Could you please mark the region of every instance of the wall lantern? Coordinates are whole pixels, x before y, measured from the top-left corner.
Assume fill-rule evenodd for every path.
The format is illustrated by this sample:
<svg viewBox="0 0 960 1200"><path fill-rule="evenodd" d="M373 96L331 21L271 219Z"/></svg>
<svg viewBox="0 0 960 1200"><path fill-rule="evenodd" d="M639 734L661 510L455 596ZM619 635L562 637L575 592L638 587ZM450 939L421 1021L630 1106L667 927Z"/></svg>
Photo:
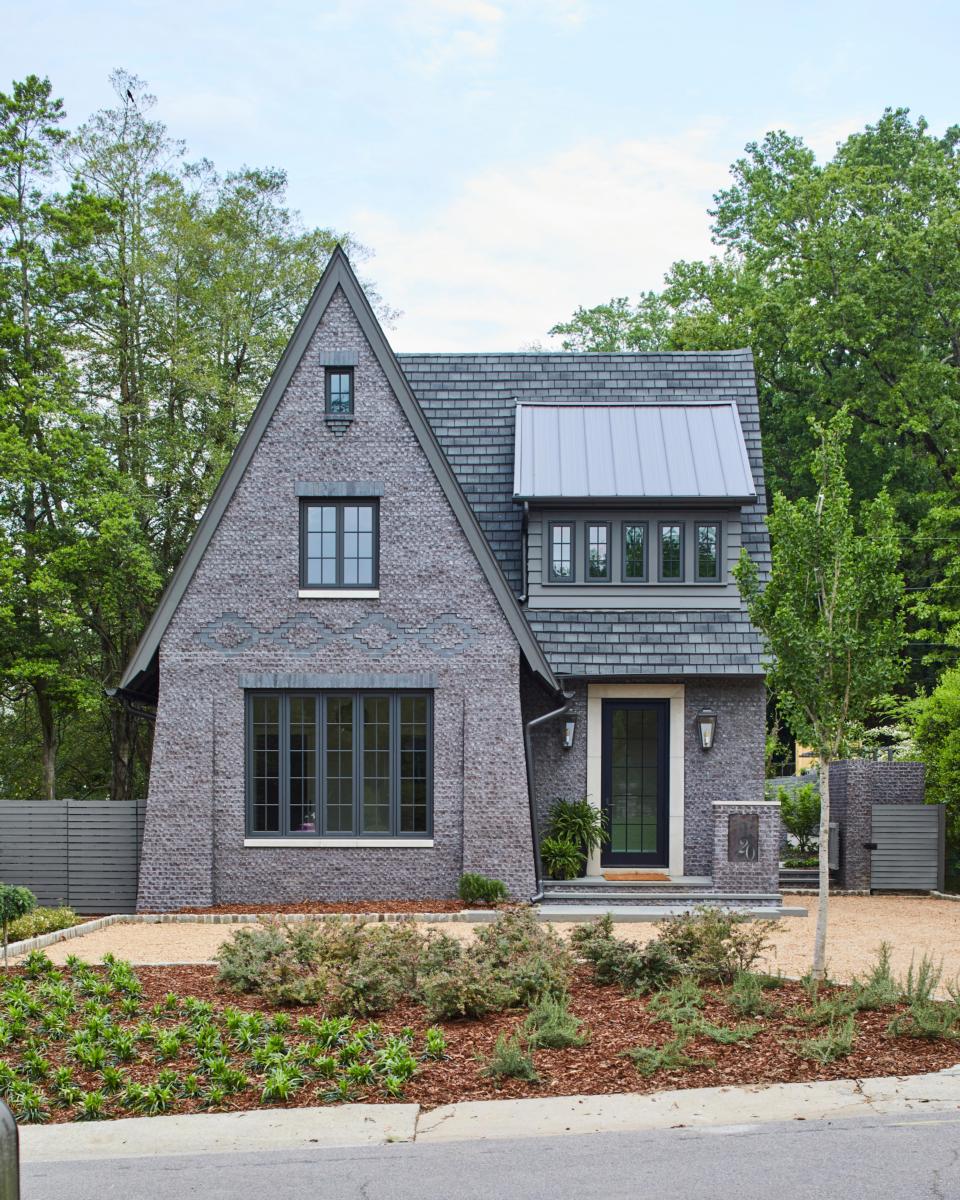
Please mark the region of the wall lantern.
<svg viewBox="0 0 960 1200"><path fill-rule="evenodd" d="M717 715L714 711L705 709L697 713L696 722L702 751L708 751L713 747L717 722Z"/></svg>
<svg viewBox="0 0 960 1200"><path fill-rule="evenodd" d="M564 721L563 732L562 745L564 749L571 749L574 743L576 726L576 717L570 716Z"/></svg>

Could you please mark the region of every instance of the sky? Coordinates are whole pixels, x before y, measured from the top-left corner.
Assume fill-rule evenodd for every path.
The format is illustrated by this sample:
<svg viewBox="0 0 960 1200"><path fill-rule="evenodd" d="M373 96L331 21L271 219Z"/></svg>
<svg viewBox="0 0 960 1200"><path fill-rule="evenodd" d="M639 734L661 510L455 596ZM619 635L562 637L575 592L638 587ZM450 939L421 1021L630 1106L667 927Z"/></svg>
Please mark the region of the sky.
<svg viewBox="0 0 960 1200"><path fill-rule="evenodd" d="M399 315L387 332L395 350L505 350L554 345L547 331L577 308L659 287L672 261L711 253L708 207L746 143L780 127L801 136L824 158L838 141L895 105L925 116L936 133L960 121L956 51L960 20L958 0L763 2L600 0L168 0L158 4L137 0L0 0L0 91L31 72L49 76L74 125L113 99L106 77L119 66L143 78L158 101L154 112L197 158L208 158L223 172L243 165L280 167L288 173L290 201L307 224L347 231L373 253L358 267Z"/></svg>

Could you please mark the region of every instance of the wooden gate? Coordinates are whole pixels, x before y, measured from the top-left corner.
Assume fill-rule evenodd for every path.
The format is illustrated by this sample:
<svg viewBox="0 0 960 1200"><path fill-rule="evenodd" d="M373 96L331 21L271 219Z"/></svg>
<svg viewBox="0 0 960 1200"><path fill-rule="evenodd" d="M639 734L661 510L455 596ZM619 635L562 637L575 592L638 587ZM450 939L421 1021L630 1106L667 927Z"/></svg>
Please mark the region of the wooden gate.
<svg viewBox="0 0 960 1200"><path fill-rule="evenodd" d="M921 891L942 890L944 883L944 853L945 809L943 805L872 805L871 868L871 890L916 890Z"/></svg>

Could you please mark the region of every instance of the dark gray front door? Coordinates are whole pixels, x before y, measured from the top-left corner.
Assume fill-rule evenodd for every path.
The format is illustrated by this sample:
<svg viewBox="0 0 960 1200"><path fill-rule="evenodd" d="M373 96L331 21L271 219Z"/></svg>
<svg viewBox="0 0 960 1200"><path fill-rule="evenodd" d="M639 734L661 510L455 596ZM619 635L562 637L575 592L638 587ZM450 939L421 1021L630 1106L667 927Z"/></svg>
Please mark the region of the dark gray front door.
<svg viewBox="0 0 960 1200"><path fill-rule="evenodd" d="M602 710L602 777L601 804L607 818L608 838L601 851L601 865L608 866L667 865L669 850L668 760L669 700L604 700Z"/></svg>

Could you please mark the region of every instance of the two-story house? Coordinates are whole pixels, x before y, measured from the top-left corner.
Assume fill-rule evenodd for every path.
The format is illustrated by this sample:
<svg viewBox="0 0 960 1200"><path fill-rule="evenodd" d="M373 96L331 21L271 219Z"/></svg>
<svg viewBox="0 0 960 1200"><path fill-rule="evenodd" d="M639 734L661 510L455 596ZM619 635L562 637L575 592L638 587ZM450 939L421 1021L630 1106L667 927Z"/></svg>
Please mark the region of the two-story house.
<svg viewBox="0 0 960 1200"><path fill-rule="evenodd" d="M157 708L140 880L140 908L266 901L452 897L464 870L498 877L518 899L538 892L537 837L553 799L587 797L609 816L609 841L587 866L590 879L632 871L703 892L775 898L778 815L763 800L764 686L761 650L730 573L742 546L762 562L768 553L756 389L750 352L663 354L394 354L342 251L335 252L121 681L122 695Z"/></svg>

